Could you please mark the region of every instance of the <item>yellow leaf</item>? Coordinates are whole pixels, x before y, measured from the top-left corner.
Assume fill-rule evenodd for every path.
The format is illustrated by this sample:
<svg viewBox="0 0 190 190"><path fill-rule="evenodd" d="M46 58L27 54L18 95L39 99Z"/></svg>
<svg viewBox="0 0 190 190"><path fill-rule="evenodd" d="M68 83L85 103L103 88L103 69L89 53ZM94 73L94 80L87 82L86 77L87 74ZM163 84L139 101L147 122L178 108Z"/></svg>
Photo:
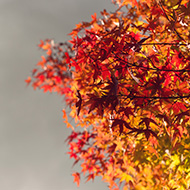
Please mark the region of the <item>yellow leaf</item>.
<svg viewBox="0 0 190 190"><path fill-rule="evenodd" d="M173 155L172 157L171 155L172 163L170 164L170 168L173 168L180 164L180 160L178 156L179 155Z"/></svg>
<svg viewBox="0 0 190 190"><path fill-rule="evenodd" d="M121 177L120 182L125 181L128 183L130 181L134 182L133 181L133 178L129 175L125 173L122 174L122 179Z"/></svg>
<svg viewBox="0 0 190 190"><path fill-rule="evenodd" d="M139 184L135 186L135 190L148 190L140 184Z"/></svg>
<svg viewBox="0 0 190 190"><path fill-rule="evenodd" d="M189 0L182 0L181 3L181 5L183 5L189 2Z"/></svg>

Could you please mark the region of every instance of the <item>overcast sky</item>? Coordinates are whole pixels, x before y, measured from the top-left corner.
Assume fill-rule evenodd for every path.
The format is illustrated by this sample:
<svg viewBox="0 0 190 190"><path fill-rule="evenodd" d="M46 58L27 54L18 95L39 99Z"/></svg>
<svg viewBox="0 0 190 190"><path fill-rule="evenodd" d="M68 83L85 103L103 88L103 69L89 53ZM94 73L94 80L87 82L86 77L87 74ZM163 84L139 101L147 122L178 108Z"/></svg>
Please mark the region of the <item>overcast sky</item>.
<svg viewBox="0 0 190 190"><path fill-rule="evenodd" d="M87 190L104 190L108 189L106 184L101 181L101 179L97 180L93 183L90 182L86 183L82 182L79 189L73 182L72 172L78 169L76 167L72 168L73 160L69 159L69 155L66 154L68 148L64 142L71 129L66 128L62 120L62 113L61 111L64 106L63 98L55 94L45 94L41 91L34 91L31 86L27 87L24 81L31 72L43 53L39 49L37 45L41 39L52 38L58 42L63 42L69 38L67 35L78 22L83 21L90 21L91 15L95 12L99 13L102 9L113 10L114 6L111 4L111 0L0 0L0 91L0 189L5 190Z"/></svg>

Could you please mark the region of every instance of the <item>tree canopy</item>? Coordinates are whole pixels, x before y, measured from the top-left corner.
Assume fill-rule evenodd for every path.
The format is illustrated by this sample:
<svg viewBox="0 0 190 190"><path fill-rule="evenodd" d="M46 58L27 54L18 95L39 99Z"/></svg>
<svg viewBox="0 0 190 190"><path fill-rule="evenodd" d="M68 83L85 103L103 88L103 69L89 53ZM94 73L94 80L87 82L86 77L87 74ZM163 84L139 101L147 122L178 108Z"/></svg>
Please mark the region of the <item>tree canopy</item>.
<svg viewBox="0 0 190 190"><path fill-rule="evenodd" d="M81 170L73 173L74 180L79 186L81 173L85 175L87 180L92 180L98 175L108 184L110 189L134 189L138 190L149 189L178 189L183 190L190 189L190 79L190 0L112 0L117 7L114 12L102 11L99 19L95 13L90 22L81 22L70 32L71 40L64 43L57 43L49 39L42 41L38 46L47 53L38 64L26 82L31 83L34 88L42 89L46 92L56 92L64 97L70 111L63 110L63 117L65 124L73 130L67 139L70 158L74 158L74 164L80 164ZM75 125L70 125L68 117L74 118Z"/></svg>

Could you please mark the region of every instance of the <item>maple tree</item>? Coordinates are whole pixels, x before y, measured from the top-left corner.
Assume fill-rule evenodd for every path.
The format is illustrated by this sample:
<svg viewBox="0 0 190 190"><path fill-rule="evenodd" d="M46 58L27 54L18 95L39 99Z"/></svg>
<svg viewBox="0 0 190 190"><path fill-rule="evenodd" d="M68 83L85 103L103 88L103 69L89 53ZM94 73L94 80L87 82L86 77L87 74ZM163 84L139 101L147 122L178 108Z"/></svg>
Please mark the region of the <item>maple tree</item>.
<svg viewBox="0 0 190 190"><path fill-rule="evenodd" d="M190 4L188 0L112 0L117 7L116 12L110 13L105 10L101 12L101 18L97 18L96 14L92 15L92 21L79 23L71 32L71 40L65 43L56 43L52 40L48 39L40 43L39 47L46 51L46 56L42 56L37 68L33 70L32 76L26 80L27 84L31 82L33 87L64 95L66 104L70 107L70 111L63 110L64 123L73 130L67 139L69 146L69 156L75 160L74 164L81 163L81 170L73 174L75 182L79 185L82 172L87 177L87 181L99 176L108 184L110 189L184 189L190 189L190 80ZM73 127L69 121L68 115L76 121ZM77 127L82 128L77 131Z"/></svg>

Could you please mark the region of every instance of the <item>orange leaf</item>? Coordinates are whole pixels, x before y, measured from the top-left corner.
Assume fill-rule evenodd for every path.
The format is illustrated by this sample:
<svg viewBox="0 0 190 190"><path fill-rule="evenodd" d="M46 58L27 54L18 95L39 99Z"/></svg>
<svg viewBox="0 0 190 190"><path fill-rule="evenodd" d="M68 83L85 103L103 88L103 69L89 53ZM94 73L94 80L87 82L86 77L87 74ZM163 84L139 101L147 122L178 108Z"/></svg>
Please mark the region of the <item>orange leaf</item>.
<svg viewBox="0 0 190 190"><path fill-rule="evenodd" d="M46 59L43 55L42 57L41 55L42 61L40 61L36 64L42 67L44 67L45 62L46 64Z"/></svg>
<svg viewBox="0 0 190 190"><path fill-rule="evenodd" d="M46 51L47 55L51 56L50 55L52 54L52 50L49 48L47 52Z"/></svg>
<svg viewBox="0 0 190 190"><path fill-rule="evenodd" d="M74 176L74 184L76 181L78 188L80 184L80 174L77 172L73 173L72 176Z"/></svg>
<svg viewBox="0 0 190 190"><path fill-rule="evenodd" d="M31 77L29 77L24 81L28 84L26 85L29 85L31 81Z"/></svg>
<svg viewBox="0 0 190 190"><path fill-rule="evenodd" d="M93 172L91 175L90 173L87 177L87 178L86 182L92 179L93 181L95 177L95 174Z"/></svg>
<svg viewBox="0 0 190 190"><path fill-rule="evenodd" d="M66 120L67 120L67 117L66 112L63 108L62 113L63 111L63 119Z"/></svg>
<svg viewBox="0 0 190 190"><path fill-rule="evenodd" d="M130 4L133 8L134 6L138 7L138 3L137 0L124 0L123 2L123 6L124 5Z"/></svg>
<svg viewBox="0 0 190 190"><path fill-rule="evenodd" d="M41 49L47 50L52 46L48 43L47 43L41 47L43 48Z"/></svg>

